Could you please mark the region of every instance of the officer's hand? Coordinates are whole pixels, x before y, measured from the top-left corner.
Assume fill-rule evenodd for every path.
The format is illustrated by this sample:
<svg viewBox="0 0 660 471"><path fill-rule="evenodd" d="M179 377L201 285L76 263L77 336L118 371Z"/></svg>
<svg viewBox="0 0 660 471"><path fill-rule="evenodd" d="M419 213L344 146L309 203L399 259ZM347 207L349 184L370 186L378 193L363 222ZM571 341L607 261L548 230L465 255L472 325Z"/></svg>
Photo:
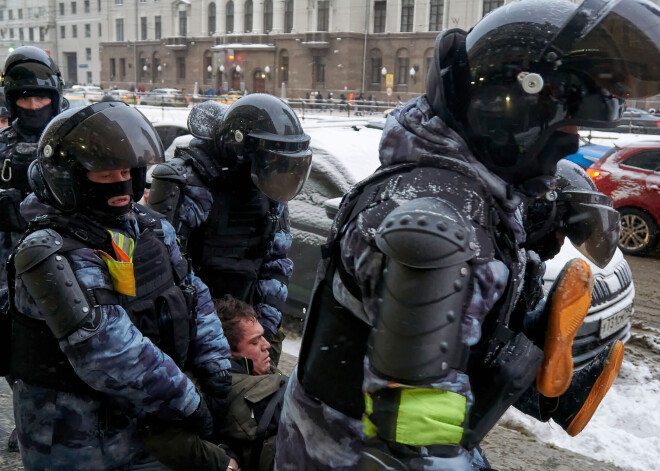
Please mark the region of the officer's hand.
<svg viewBox="0 0 660 471"><path fill-rule="evenodd" d="M200 397L199 405L195 411L181 421L181 426L186 430L199 436L204 439L210 439L213 434L213 419L206 403L203 397Z"/></svg>
<svg viewBox="0 0 660 471"><path fill-rule="evenodd" d="M240 469L236 460L232 458L231 458L228 465L227 470L228 471L239 471Z"/></svg>

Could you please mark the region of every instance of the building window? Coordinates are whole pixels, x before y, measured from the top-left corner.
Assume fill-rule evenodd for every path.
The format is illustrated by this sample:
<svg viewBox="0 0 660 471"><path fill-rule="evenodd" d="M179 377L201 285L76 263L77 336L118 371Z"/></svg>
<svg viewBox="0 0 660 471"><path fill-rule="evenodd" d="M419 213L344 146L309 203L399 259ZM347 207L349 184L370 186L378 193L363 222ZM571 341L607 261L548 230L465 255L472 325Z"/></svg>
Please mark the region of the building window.
<svg viewBox="0 0 660 471"><path fill-rule="evenodd" d="M371 84L380 84L381 82L382 58L380 50L374 50L371 54L370 66L371 74Z"/></svg>
<svg viewBox="0 0 660 471"><path fill-rule="evenodd" d="M33 42L34 40L34 28L30 27L29 30L29 36L28 34L29 41Z"/></svg>
<svg viewBox="0 0 660 471"><path fill-rule="evenodd" d="M23 41L24 39L24 32L23 28L19 28L18 31L19 29L19 40Z"/></svg>
<svg viewBox="0 0 660 471"><path fill-rule="evenodd" d="M46 14L46 8L44 7L39 7L38 13L39 11L39 15L42 19ZM1 17L0 19L2 19Z"/></svg>
<svg viewBox="0 0 660 471"><path fill-rule="evenodd" d="M401 32L413 32L414 5L414 0L402 0L401 19Z"/></svg>
<svg viewBox="0 0 660 471"><path fill-rule="evenodd" d="M400 55L397 58L396 80L396 84L401 85L408 85L408 80L410 65L410 59L405 52L406 56Z"/></svg>
<svg viewBox="0 0 660 471"><path fill-rule="evenodd" d="M177 59L177 76L180 81L181 81L185 80L186 76L186 65L185 56L178 56Z"/></svg>
<svg viewBox="0 0 660 471"><path fill-rule="evenodd" d="M374 4L374 33L381 33L385 32L386 13L387 3L386 1L376 1Z"/></svg>
<svg viewBox="0 0 660 471"><path fill-rule="evenodd" d="M44 42L45 40L45 28L43 27L39 27L39 40L40 42Z"/></svg>
<svg viewBox="0 0 660 471"><path fill-rule="evenodd" d="M229 33L233 33L234 27L234 4L232 0L231 0L227 2L226 7L226 32Z"/></svg>
<svg viewBox="0 0 660 471"><path fill-rule="evenodd" d="M317 25L317 31L329 31L329 0L320 0L318 2Z"/></svg>
<svg viewBox="0 0 660 471"><path fill-rule="evenodd" d="M187 13L184 9L184 11L179 11L179 35L184 37L187 36Z"/></svg>
<svg viewBox="0 0 660 471"><path fill-rule="evenodd" d="M59 12L60 16L63 16L65 13L65 4L63 3L59 3ZM10 12L9 19L13 19L11 17L11 9Z"/></svg>
<svg viewBox="0 0 660 471"><path fill-rule="evenodd" d="M119 63L120 79L124 79L126 75L126 62L125 58L120 58Z"/></svg>
<svg viewBox="0 0 660 471"><path fill-rule="evenodd" d="M91 24L85 24L85 36L86 38L90 38L91 36Z"/></svg>
<svg viewBox="0 0 660 471"><path fill-rule="evenodd" d="M84 0L84 12L86 13L90 13L91 9L90 4L90 0Z"/></svg>
<svg viewBox="0 0 660 471"><path fill-rule="evenodd" d="M9 20L13 20L13 10L9 9L11 10L8 10L8 18Z"/></svg>
<svg viewBox="0 0 660 471"><path fill-rule="evenodd" d="M18 9L18 19L22 19L23 17L23 11L22 9Z"/></svg>
<svg viewBox="0 0 660 471"><path fill-rule="evenodd" d="M141 40L147 40L147 17L141 17L140 20L141 36Z"/></svg>
<svg viewBox="0 0 660 471"><path fill-rule="evenodd" d="M123 5L123 0L115 0L115 5Z"/></svg>
<svg viewBox="0 0 660 471"><path fill-rule="evenodd" d="M252 0L248 0L245 2L244 19L244 32L251 32L253 28L253 4Z"/></svg>
<svg viewBox="0 0 660 471"><path fill-rule="evenodd" d="M148 70L147 62L146 58L142 57L140 57L139 62L139 71L141 80L145 80L145 79L148 75Z"/></svg>
<svg viewBox="0 0 660 471"><path fill-rule="evenodd" d="M161 39L162 34L161 17L162 16L155 16L155 39Z"/></svg>
<svg viewBox="0 0 660 471"><path fill-rule="evenodd" d="M441 31L442 29L443 18L444 4L444 0L431 0L430 5L430 10L429 31Z"/></svg>
<svg viewBox="0 0 660 471"><path fill-rule="evenodd" d="M97 0L97 10L100 12L102 8L101 1L103 0Z"/></svg>
<svg viewBox="0 0 660 471"><path fill-rule="evenodd" d="M124 41L124 20L122 19L117 19L115 20L116 28L116 41Z"/></svg>
<svg viewBox="0 0 660 471"><path fill-rule="evenodd" d="M280 54L280 82L288 83L289 61L289 56L287 50L282 50Z"/></svg>
<svg viewBox="0 0 660 471"><path fill-rule="evenodd" d="M77 13L77 6L75 1L73 2L71 2L71 14L73 15Z"/></svg>
<svg viewBox="0 0 660 471"><path fill-rule="evenodd" d="M91 61L92 59L92 53L91 48L86 48L85 51L85 56L87 61Z"/></svg>
<svg viewBox="0 0 660 471"><path fill-rule="evenodd" d="M264 32L268 32L272 31L273 19L273 4L272 0L265 0L264 5Z"/></svg>
<svg viewBox="0 0 660 471"><path fill-rule="evenodd" d="M293 20L294 0L286 0L285 4L284 31L286 33L291 33L293 28Z"/></svg>
<svg viewBox="0 0 660 471"><path fill-rule="evenodd" d="M110 80L114 80L116 75L116 63L115 58L111 58L110 61Z"/></svg>
<svg viewBox="0 0 660 471"><path fill-rule="evenodd" d="M72 38L77 38L77 25L72 25Z"/></svg>
<svg viewBox="0 0 660 471"><path fill-rule="evenodd" d="M208 30L210 35L214 34L216 31L216 6L213 2L209 4L208 11Z"/></svg>
<svg viewBox="0 0 660 471"><path fill-rule="evenodd" d="M484 0L483 3L483 15L487 14L493 10L504 4L504 0Z"/></svg>
<svg viewBox="0 0 660 471"><path fill-rule="evenodd" d="M321 84L325 82L325 74L326 58L323 56L313 56L313 82L316 84Z"/></svg>
<svg viewBox="0 0 660 471"><path fill-rule="evenodd" d="M10 28L9 31L9 36L12 40L14 37L14 28Z"/></svg>
<svg viewBox="0 0 660 471"><path fill-rule="evenodd" d="M4 10L0 10L0 21L4 21Z"/></svg>
<svg viewBox="0 0 660 471"><path fill-rule="evenodd" d="M86 74L87 78L87 83L90 84L92 83L92 72L88 71Z"/></svg>
<svg viewBox="0 0 660 471"><path fill-rule="evenodd" d="M100 23L98 23L98 36L101 37L102 35L102 24Z"/></svg>
<svg viewBox="0 0 660 471"><path fill-rule="evenodd" d="M204 57L203 74L204 72L204 84L211 84L213 76L213 64L211 52L207 52Z"/></svg>
<svg viewBox="0 0 660 471"><path fill-rule="evenodd" d="M60 26L60 38L62 39L66 38L65 26ZM13 38L13 33L12 36Z"/></svg>

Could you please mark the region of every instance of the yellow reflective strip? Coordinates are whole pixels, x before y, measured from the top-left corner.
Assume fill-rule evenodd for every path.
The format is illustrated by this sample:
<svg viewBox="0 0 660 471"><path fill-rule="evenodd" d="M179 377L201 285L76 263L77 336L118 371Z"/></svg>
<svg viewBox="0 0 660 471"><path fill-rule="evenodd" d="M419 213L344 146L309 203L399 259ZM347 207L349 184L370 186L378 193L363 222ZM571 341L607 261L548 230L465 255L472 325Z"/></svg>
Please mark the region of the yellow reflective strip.
<svg viewBox="0 0 660 471"><path fill-rule="evenodd" d="M460 443L463 435L463 427L466 417L466 398L456 393L446 391L420 388L402 390L396 425L396 442L410 445L423 446L435 444L451 444Z"/></svg>
<svg viewBox="0 0 660 471"><path fill-rule="evenodd" d="M368 416L373 413L373 403L371 397L367 394L365 394L365 412L362 416L363 427L363 431L367 437L371 438L376 436L378 429L369 418Z"/></svg>
<svg viewBox="0 0 660 471"><path fill-rule="evenodd" d="M123 262L114 260L112 257L102 250L97 251L106 264L114 290L122 294L130 296L136 296L136 286L132 262Z"/></svg>
<svg viewBox="0 0 660 471"><path fill-rule="evenodd" d="M131 262L134 248L134 240L120 232L114 233L112 231L108 230L111 236L115 252L116 258L125 262Z"/></svg>

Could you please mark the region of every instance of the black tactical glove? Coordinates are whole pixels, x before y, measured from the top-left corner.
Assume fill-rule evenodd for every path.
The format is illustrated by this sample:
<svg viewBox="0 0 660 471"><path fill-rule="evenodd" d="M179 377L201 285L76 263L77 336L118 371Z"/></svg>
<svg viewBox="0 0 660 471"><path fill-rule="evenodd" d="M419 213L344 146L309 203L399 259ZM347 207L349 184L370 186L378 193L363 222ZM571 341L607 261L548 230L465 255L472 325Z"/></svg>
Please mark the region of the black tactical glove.
<svg viewBox="0 0 660 471"><path fill-rule="evenodd" d="M23 199L21 192L19 190L11 188L12 189L0 190L0 231L5 232L22 232L27 228L27 223L20 214L20 204Z"/></svg>
<svg viewBox="0 0 660 471"><path fill-rule="evenodd" d="M204 397L207 403L214 420L218 424L222 422L228 413L230 405L230 397L232 382L231 372L228 370L222 370L213 373L201 379L200 380L201 389Z"/></svg>
<svg viewBox="0 0 660 471"><path fill-rule="evenodd" d="M200 400L197 409L191 414L183 419L180 424L182 428L199 436L204 439L210 439L213 435L213 419L203 395L200 395Z"/></svg>

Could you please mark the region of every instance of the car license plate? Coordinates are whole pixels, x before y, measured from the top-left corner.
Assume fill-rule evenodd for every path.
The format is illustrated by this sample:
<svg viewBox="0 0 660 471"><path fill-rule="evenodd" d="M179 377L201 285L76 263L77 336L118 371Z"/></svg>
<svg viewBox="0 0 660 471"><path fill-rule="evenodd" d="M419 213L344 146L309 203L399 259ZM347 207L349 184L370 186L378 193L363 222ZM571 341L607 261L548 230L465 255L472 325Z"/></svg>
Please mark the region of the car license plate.
<svg viewBox="0 0 660 471"><path fill-rule="evenodd" d="M624 309L608 317L601 320L600 326L600 330L599 335L601 339L606 337L620 329L624 325L627 323L632 314L633 310L632 304Z"/></svg>

